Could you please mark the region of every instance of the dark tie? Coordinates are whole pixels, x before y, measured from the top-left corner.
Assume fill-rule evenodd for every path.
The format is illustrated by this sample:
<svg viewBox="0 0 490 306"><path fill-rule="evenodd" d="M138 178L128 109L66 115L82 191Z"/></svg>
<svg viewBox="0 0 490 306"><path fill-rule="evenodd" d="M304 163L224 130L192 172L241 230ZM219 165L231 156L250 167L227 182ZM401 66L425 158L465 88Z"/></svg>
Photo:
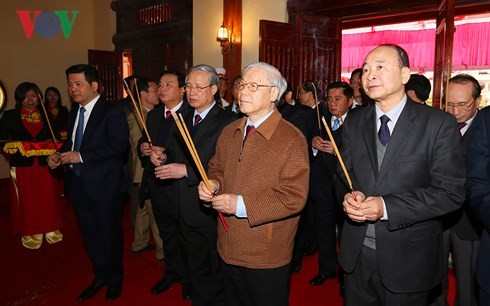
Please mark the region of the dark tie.
<svg viewBox="0 0 490 306"><path fill-rule="evenodd" d="M169 119L171 116L171 111L169 110L168 109L165 113L165 119Z"/></svg>
<svg viewBox="0 0 490 306"><path fill-rule="evenodd" d="M462 134L462 129L468 124L465 122L459 122L457 123L461 136Z"/></svg>
<svg viewBox="0 0 490 306"><path fill-rule="evenodd" d="M386 146L390 139L390 131L387 124L390 120L389 116L383 115L380 118L381 124L380 128L378 132L378 136L380 141L382 145Z"/></svg>
<svg viewBox="0 0 490 306"><path fill-rule="evenodd" d="M193 125L194 127L198 125L200 122L202 118L201 117L198 113L194 118L194 125Z"/></svg>
<svg viewBox="0 0 490 306"><path fill-rule="evenodd" d="M81 107L79 111L79 116L78 123L75 136L75 140L73 150L79 152L81 145L83 137L84 119L84 112L87 110L83 107ZM73 167L73 171L75 175L79 176L80 174L80 165L78 164L74 164Z"/></svg>
<svg viewBox="0 0 490 306"><path fill-rule="evenodd" d="M255 129L254 125L248 125L246 128L246 132L243 142L244 144L246 140L247 140L249 136Z"/></svg>
<svg viewBox="0 0 490 306"><path fill-rule="evenodd" d="M336 131L340 126L340 119L338 118L337 117L334 121L332 128L332 131Z"/></svg>

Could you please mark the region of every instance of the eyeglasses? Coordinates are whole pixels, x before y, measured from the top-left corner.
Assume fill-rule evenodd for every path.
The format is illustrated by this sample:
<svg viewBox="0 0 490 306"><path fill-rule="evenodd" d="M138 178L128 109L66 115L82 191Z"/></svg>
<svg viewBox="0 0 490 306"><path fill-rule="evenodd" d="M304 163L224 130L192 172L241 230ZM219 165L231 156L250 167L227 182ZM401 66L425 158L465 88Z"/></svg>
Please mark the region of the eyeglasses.
<svg viewBox="0 0 490 306"><path fill-rule="evenodd" d="M205 89L210 87L214 85L211 84L207 86L202 87L198 86L191 86L186 84L185 86L185 90L188 92L194 91L198 93L200 93Z"/></svg>
<svg viewBox="0 0 490 306"><path fill-rule="evenodd" d="M258 84L254 82L249 82L251 83L237 83L236 86L238 90L243 90L245 87L245 85L250 92L255 92L257 91L259 87L275 87L277 86L269 85L264 85Z"/></svg>
<svg viewBox="0 0 490 306"><path fill-rule="evenodd" d="M472 102L464 102L456 103L448 102L447 105L449 107L460 109L463 108L470 108L476 100L477 99L473 99Z"/></svg>

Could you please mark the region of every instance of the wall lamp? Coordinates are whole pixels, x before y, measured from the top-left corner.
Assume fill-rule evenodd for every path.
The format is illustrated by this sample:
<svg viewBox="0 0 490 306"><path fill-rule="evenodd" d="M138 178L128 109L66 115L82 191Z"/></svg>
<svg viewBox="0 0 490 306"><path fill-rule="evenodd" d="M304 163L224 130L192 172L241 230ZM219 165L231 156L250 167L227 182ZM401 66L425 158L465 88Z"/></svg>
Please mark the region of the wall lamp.
<svg viewBox="0 0 490 306"><path fill-rule="evenodd" d="M228 54L235 46L235 35L233 31L232 27L228 28L224 27L224 21L218 30L218 33L216 39L219 43L220 41L221 53L224 55Z"/></svg>

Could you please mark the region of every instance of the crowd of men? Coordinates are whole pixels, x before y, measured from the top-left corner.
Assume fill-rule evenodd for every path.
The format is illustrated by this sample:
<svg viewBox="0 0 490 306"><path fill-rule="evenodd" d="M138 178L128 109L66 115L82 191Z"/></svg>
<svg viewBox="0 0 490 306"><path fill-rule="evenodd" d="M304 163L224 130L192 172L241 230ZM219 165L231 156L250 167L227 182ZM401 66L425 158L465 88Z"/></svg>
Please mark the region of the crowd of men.
<svg viewBox="0 0 490 306"><path fill-rule="evenodd" d="M482 88L471 75L461 74L448 80L446 112L424 105L431 90L430 82L423 76L410 73L408 54L398 45L381 45L367 54L363 67L352 71L350 82L332 82L322 96L314 80L302 83L295 101L293 91L275 67L261 62L250 64L231 83L229 104L225 99L228 79L224 70L202 65L193 66L186 76L176 71L163 71L158 82L141 76L127 79L128 92L134 101L127 98L125 103L108 103L100 93L97 71L88 65L76 65L67 69L68 91L75 105L70 113L68 138L60 152L47 158L51 168L67 163L71 169L71 193L83 240L93 266L94 281L77 297L86 301L107 286L106 301L117 299L122 291L122 206L126 189L124 168L129 169L132 185L135 238L131 248L134 254L156 249L156 259L165 262L163 275L150 290L152 294L162 294L177 282L182 283L182 298L198 305L288 305L290 274L301 271L302 256L318 251L318 273L309 281L312 286L321 286L327 279L338 278L346 305L447 305L448 259L451 254L457 285L455 305L490 305L489 253L490 249L487 200L490 192L489 147L490 110L478 111ZM203 176L173 116L181 116L207 176ZM150 231L155 245L150 244ZM465 173L465 157L469 169Z"/></svg>

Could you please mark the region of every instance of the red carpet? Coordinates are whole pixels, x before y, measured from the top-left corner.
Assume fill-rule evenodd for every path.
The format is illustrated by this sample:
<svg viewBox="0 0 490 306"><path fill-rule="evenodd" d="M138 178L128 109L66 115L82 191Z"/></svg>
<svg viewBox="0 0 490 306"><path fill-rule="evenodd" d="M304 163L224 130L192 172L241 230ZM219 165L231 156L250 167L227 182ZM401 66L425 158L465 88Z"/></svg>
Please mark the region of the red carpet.
<svg viewBox="0 0 490 306"><path fill-rule="evenodd" d="M60 305L106 305L105 297L105 289L93 298L85 302L80 303L75 300L77 296L92 280L91 266L83 247L74 214L68 200L63 210L65 226L63 230L64 240L58 244L50 245L45 242L39 250L29 250L22 247L19 235L11 236L10 211L8 199L8 180L0 180L0 243L2 250L0 257L1 284L0 289L0 305L47 305L51 306ZM122 295L110 305L132 306L139 305L170 305L175 306L186 305L190 306L191 302L184 302L181 298L181 285L174 285L169 291L157 296L150 294L149 289L162 275L163 264L157 261L153 252L146 252L137 257L130 253L130 247L133 236L128 214L125 217L125 251L124 258L125 274ZM311 256L304 259L302 272L292 276L291 284L290 305L295 306L328 305L333 306L343 305L343 301L338 294L339 288L336 280L328 280L324 285L317 287L310 286L309 281L317 272L317 256ZM451 277L451 287L453 282Z"/></svg>

